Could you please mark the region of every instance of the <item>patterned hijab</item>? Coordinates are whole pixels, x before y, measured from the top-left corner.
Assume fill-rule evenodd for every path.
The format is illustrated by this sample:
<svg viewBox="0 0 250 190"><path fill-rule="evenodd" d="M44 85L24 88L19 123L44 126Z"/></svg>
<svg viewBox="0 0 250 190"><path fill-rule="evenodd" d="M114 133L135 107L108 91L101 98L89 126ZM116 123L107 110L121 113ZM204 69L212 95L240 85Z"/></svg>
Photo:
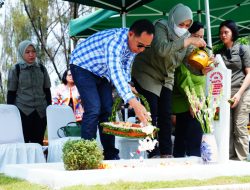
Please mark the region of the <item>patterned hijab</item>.
<svg viewBox="0 0 250 190"><path fill-rule="evenodd" d="M30 41L29 40L25 40L21 42L20 41L18 48L18 53L17 51L18 55L18 63L21 64L26 64L28 63L24 60L23 56L25 52L25 51L30 45L34 47L34 49L36 49L34 44ZM33 63L32 64L32 65L37 62L37 60ZM30 65L29 63L28 65Z"/></svg>

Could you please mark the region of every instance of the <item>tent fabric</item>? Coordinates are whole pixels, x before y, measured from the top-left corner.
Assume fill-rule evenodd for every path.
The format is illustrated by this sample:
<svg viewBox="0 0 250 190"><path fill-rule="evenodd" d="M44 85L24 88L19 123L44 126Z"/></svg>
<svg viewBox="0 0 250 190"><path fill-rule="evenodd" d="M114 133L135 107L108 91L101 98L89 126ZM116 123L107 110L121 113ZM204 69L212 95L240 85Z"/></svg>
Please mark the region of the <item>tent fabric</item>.
<svg viewBox="0 0 250 190"><path fill-rule="evenodd" d="M80 37L84 37L84 33L86 33L85 29L91 30L91 27L96 24L107 19L111 16L115 14L117 14L117 12L110 10L106 10L100 9L84 17L80 17L76 19L71 20L69 26L70 27L69 34L71 37L75 36ZM88 31L88 33L94 33L98 30L93 29L92 32Z"/></svg>
<svg viewBox="0 0 250 190"><path fill-rule="evenodd" d="M116 11L121 13L130 11L134 9L152 1L154 0L65 0L67 1L77 3L94 7L102 8L104 9Z"/></svg>
<svg viewBox="0 0 250 190"><path fill-rule="evenodd" d="M250 34L250 16L247 16L250 9L250 0L220 0L222 1L214 0L209 1L210 14L211 32L214 43L218 38L218 29L221 22L225 20L230 19L236 21L240 32L240 36L246 36ZM206 22L205 1L203 0L154 0L135 9L130 11L126 15L126 22L128 27L137 19L146 18L152 21L161 18L165 18L168 16L168 12L172 7L178 3L182 3L188 6L192 9L194 16L194 20L199 20L205 24ZM81 26L81 35L87 36L92 34L97 31L103 30L104 29L122 27L122 18L119 13L114 15L109 18L93 24L92 21L82 17L82 22L90 22L91 30L89 30L90 27ZM75 26L71 24L70 30L73 30Z"/></svg>

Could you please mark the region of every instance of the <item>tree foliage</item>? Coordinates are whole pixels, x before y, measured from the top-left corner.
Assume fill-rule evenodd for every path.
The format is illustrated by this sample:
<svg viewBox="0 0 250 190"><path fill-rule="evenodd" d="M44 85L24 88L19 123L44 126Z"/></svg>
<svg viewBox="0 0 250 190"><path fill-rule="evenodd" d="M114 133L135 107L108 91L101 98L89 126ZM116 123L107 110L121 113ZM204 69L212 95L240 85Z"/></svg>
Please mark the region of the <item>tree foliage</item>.
<svg viewBox="0 0 250 190"><path fill-rule="evenodd" d="M70 19L92 12L94 9L65 1L57 0L22 0L16 1L6 0L4 5L6 10L3 16L3 23L0 23L0 33L3 42L0 54L0 67L3 85L3 94L6 90L6 81L9 69L17 60L17 48L19 43L25 39L29 39L37 45L38 55L39 60L45 65L48 70L52 80L52 82L59 83L62 74L68 66L71 49L71 41L68 34L68 27Z"/></svg>

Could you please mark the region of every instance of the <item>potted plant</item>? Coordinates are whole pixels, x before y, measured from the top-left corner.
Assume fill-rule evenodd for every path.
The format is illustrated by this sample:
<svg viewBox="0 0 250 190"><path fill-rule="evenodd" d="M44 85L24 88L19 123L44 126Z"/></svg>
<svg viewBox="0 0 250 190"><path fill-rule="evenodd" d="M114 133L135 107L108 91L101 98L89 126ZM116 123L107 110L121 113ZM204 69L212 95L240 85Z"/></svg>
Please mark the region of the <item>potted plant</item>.
<svg viewBox="0 0 250 190"><path fill-rule="evenodd" d="M64 166L66 170L81 170L94 169L98 169L103 160L103 156L102 151L98 146L96 141L94 140L87 140L81 139L79 140L70 140L65 143L63 147L63 158Z"/></svg>

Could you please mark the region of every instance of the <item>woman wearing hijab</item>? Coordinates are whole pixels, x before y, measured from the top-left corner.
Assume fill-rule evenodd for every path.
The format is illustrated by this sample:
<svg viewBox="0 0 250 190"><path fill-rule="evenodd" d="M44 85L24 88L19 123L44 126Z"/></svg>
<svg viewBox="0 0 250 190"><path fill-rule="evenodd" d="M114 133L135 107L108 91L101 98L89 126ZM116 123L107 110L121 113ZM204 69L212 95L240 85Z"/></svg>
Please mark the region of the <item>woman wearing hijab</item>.
<svg viewBox="0 0 250 190"><path fill-rule="evenodd" d="M200 47L205 47L206 45L205 41L201 38L189 36L188 28L192 25L193 19L192 12L189 7L182 4L178 4L170 10L168 20L160 19L155 22L155 34L151 48L147 49L143 52L137 55L134 62L132 70L132 75L136 90L148 100L151 110L152 124L156 126L161 130L158 133L159 149L156 147L153 151L149 153L148 158L161 156L163 158L172 157L172 146L171 135L172 131L171 116L172 92L174 81L174 74L175 68L181 64L186 62L185 60L187 56L193 50L193 46ZM202 73L196 70L198 75Z"/></svg>
<svg viewBox="0 0 250 190"><path fill-rule="evenodd" d="M7 104L12 104L17 106L20 112L22 123L24 137L25 143L38 143L42 145L45 132L46 128L46 110L47 106L51 104L51 94L50 89L51 85L50 80L48 73L46 69L42 64L38 62L37 57L35 46L31 41L25 40L20 43L18 47L18 61L11 69L8 76L8 85Z"/></svg>
<svg viewBox="0 0 250 190"><path fill-rule="evenodd" d="M245 45L240 45L237 41L239 33L238 28L236 24L233 20L226 20L221 23L219 29L219 36L223 44L223 48L217 52L221 54L223 60L227 68L232 71L231 86L231 99L233 103L231 105L231 114L230 118L231 122L230 127L230 159L239 160L246 160L249 153L249 141L248 134L247 125L249 121L250 103L250 50L249 46Z"/></svg>

